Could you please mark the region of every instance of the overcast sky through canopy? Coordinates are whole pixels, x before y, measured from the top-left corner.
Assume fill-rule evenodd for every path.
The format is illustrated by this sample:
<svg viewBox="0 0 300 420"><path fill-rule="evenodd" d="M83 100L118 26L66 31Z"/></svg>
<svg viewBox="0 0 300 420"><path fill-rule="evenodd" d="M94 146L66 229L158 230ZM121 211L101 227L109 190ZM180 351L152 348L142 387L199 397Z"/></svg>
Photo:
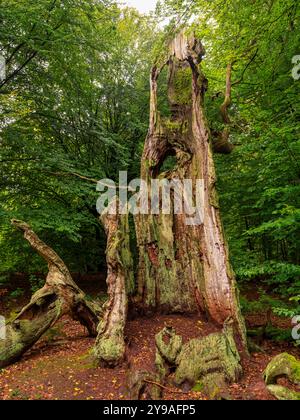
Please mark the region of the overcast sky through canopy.
<svg viewBox="0 0 300 420"><path fill-rule="evenodd" d="M125 4L126 2L129 6L134 7L140 11L142 13L146 13L152 10L155 10L155 5L156 7L157 0L125 0Z"/></svg>

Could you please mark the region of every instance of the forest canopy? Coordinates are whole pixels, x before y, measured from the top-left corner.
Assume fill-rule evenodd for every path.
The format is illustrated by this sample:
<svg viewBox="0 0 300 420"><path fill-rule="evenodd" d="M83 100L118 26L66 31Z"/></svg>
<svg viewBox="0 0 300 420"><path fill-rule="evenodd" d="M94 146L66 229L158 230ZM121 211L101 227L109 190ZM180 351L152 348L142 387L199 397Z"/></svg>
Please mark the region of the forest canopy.
<svg viewBox="0 0 300 420"><path fill-rule="evenodd" d="M240 281L250 281L257 277L266 279L283 293L295 296L299 294L299 117L299 81L292 77L293 57L299 55L299 12L297 3L293 1L203 1L160 1L155 15L141 15L134 9L120 7L113 1L90 2L72 1L24 1L2 0L0 11L1 28L0 49L6 60L6 78L0 83L1 117L1 181L0 234L1 272L41 272L40 262L8 223L12 217L28 221L62 255L73 272L96 272L104 266L105 235L98 222L95 204L97 196L94 185L75 177L73 173L96 179L114 178L120 170L127 170L132 179L139 175L139 162L148 125L149 71L165 40L187 22L202 40L206 53L203 63L205 75L209 82L206 103L211 130L220 130L224 125L219 109L224 100L227 65L232 64L232 81L231 106L229 110L230 142L235 146L231 155L216 155L220 202L233 265ZM163 113L165 105L163 100L159 107Z"/></svg>

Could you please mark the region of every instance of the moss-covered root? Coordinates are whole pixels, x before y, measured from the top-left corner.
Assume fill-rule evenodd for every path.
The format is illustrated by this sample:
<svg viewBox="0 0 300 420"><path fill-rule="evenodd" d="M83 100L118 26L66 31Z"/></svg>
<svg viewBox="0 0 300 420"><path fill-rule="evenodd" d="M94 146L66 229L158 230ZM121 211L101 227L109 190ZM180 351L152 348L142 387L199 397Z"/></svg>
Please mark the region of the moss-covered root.
<svg viewBox="0 0 300 420"><path fill-rule="evenodd" d="M264 373L264 379L267 386L268 391L279 400L300 400L300 392L296 392L289 389L285 387L277 385L277 379L281 377L285 377L289 379L290 382L300 386L300 361L293 356L287 353L282 353L273 358L267 367Z"/></svg>
<svg viewBox="0 0 300 420"><path fill-rule="evenodd" d="M91 336L97 336L97 327L101 313L101 309L95 302L90 302L86 299L85 295L73 280L71 275L67 267L64 262L54 250L41 240L28 224L19 220L13 219L10 223L24 234L24 239L28 241L32 248L47 262L49 270L44 287L37 291L33 296L29 304L23 308L21 312L18 316L18 319L28 319L28 316L33 319L36 315L36 307L40 307L40 301L44 301L45 296L53 294L60 300L62 308L61 315L67 313L87 328Z"/></svg>
<svg viewBox="0 0 300 420"><path fill-rule="evenodd" d="M284 376L288 378L292 383L296 384L300 384L300 361L293 356L287 353L282 353L273 358L267 367L264 373L264 380L267 385L276 384L277 378Z"/></svg>
<svg viewBox="0 0 300 420"><path fill-rule="evenodd" d="M124 360L126 350L126 346L124 340L122 333L121 335L117 335L99 336L96 345L94 348L94 355L96 359L98 364L103 365L110 367L114 367L119 364Z"/></svg>
<svg viewBox="0 0 300 420"><path fill-rule="evenodd" d="M300 392L292 391L285 387L277 385L268 385L267 388L270 393L279 400L296 400L300 401Z"/></svg>
<svg viewBox="0 0 300 420"><path fill-rule="evenodd" d="M156 354L155 363L156 369L161 380L163 380L170 373L170 369L176 365L176 361L179 354L182 348L182 336L176 335L176 331L171 327L166 327L155 336L156 347Z"/></svg>
<svg viewBox="0 0 300 420"><path fill-rule="evenodd" d="M176 361L178 366L175 373L175 383L179 385L186 383L192 386L196 383L201 385L205 393L211 397L215 397L226 389L226 383L236 382L240 377L242 373L239 354L234 341L232 328L227 328L225 332L215 333L203 338L193 339L184 345Z"/></svg>
<svg viewBox="0 0 300 420"><path fill-rule="evenodd" d="M36 343L39 338L54 324L61 314L61 305L59 300L55 298L55 295L50 295L40 300L40 306L35 306L35 317L26 319L18 318L14 321L6 326L6 336L5 340L0 340L0 368L3 368L19 360L24 353Z"/></svg>
<svg viewBox="0 0 300 420"><path fill-rule="evenodd" d="M29 302L21 311L12 322L6 325L6 338L0 341L0 368L4 367L18 360L29 348L33 346L46 331L64 314L68 314L78 321L88 329L90 335L95 336L97 333L97 327L101 310L97 305L87 300L84 294L78 287L73 280L69 271L65 264L55 251L42 241L26 222L16 220L12 220L12 225L23 232L25 238L29 243L39 254L47 262L49 270L46 280L45 285L34 294Z"/></svg>

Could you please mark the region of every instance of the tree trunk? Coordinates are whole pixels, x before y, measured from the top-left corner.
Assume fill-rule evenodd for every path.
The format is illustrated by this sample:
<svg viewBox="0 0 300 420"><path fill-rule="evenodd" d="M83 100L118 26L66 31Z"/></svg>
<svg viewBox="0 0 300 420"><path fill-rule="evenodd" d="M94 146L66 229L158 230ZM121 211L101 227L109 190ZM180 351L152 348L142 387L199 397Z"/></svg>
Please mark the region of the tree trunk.
<svg viewBox="0 0 300 420"><path fill-rule="evenodd" d="M100 314L100 309L93 303L87 301L84 294L74 282L67 267L58 255L35 234L28 224L13 219L12 224L19 229L24 232L24 237L30 244L48 264L49 271L46 280L45 285L33 295L29 304L23 308L13 321L6 326L6 340L0 340L0 369L18 360L29 348L33 346L44 333L63 315L68 314L78 321L88 329L90 334L95 337Z"/></svg>
<svg viewBox="0 0 300 420"><path fill-rule="evenodd" d="M109 297L106 303L104 316L99 325L98 330L99 332L94 350L94 355L99 363L112 367L117 365L123 361L126 349L124 338L124 330L127 318L128 304L128 297L134 290L134 283L132 261L130 250L128 216L119 214L113 215L110 209L114 206L118 208L118 200L111 203L106 212L102 214L101 219L106 231L107 237L107 244L106 255L108 272L107 277L108 293Z"/></svg>
<svg viewBox="0 0 300 420"><path fill-rule="evenodd" d="M173 180L191 179L195 187L197 180L202 180L204 191L202 202L202 222L198 225L190 225L189 216L182 214L137 215L135 220L139 254L138 289L139 301L143 310L150 311L193 313L199 311L203 312L221 326L229 318L233 319L236 336L245 349L246 341L244 324L240 311L234 274L229 263L228 248L224 238L215 184L216 178L212 152L210 134L206 120L204 108L204 95L207 88L207 81L201 71L200 64L204 51L200 41L180 33L171 44L167 64L169 68L168 95L171 113L171 118L161 118L157 105L157 83L159 75L164 65L153 67L151 74L150 125L142 157L141 176L151 191L151 180L158 177ZM177 163L175 168L169 172L159 173L166 158L171 155L175 156ZM193 203L197 201L193 191Z"/></svg>

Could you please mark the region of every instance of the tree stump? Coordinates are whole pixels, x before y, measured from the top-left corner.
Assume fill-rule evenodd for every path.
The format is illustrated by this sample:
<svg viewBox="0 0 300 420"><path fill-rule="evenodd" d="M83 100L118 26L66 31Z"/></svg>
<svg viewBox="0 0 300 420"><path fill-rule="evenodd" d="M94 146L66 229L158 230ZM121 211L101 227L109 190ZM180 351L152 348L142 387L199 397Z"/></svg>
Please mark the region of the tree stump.
<svg viewBox="0 0 300 420"><path fill-rule="evenodd" d="M282 353L273 358L267 367L264 373L264 379L267 386L268 391L279 400L300 400L300 392L294 391L283 386L277 385L277 379L284 377L286 378L293 384L300 386L300 361L293 356L287 353Z"/></svg>
<svg viewBox="0 0 300 420"><path fill-rule="evenodd" d="M182 337L177 335L173 328L164 328L161 332L156 335L156 368L163 382L173 371L175 385L191 389L196 384L208 395L214 397L226 390L226 384L235 382L240 379L242 372L239 353L235 344L232 326L227 325L222 332L211 334L203 338L198 338L192 339L183 345Z"/></svg>

